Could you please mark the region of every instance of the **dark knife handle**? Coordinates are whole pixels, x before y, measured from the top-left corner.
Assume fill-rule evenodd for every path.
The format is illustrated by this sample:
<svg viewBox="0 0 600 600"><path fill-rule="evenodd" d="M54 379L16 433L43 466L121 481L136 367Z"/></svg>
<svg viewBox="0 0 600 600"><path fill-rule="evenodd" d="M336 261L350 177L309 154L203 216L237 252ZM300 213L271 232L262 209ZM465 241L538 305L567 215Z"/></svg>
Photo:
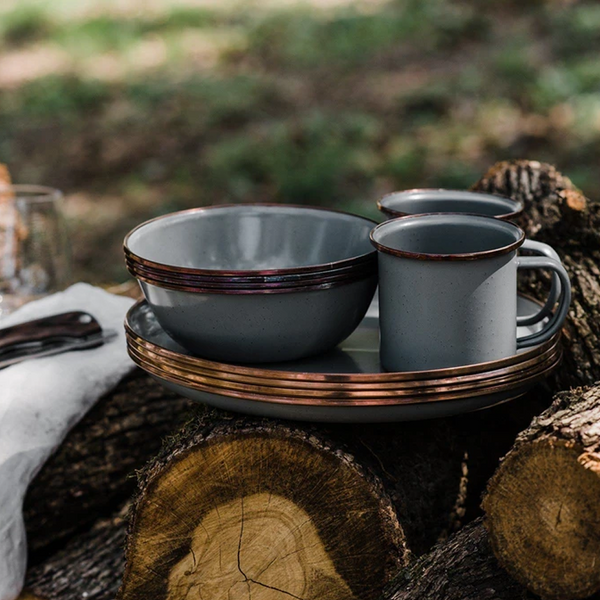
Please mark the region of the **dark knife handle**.
<svg viewBox="0 0 600 600"><path fill-rule="evenodd" d="M81 311L74 311L47 317L0 329L0 352L25 343L40 342L54 338L84 338L102 333L101 325L89 314Z"/></svg>

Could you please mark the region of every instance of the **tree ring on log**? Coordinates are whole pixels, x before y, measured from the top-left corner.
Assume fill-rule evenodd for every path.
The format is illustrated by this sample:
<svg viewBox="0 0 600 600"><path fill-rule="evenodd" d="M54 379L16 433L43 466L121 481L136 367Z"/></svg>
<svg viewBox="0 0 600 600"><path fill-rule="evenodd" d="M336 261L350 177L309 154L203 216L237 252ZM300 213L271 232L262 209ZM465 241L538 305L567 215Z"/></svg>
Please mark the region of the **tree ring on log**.
<svg viewBox="0 0 600 600"><path fill-rule="evenodd" d="M483 505L488 517L486 524L489 530L491 544L498 559L510 574L540 596L551 599L574 598L585 598L600 589L600 480L596 472L582 464L583 449L577 444L547 438L520 446L503 461L502 468L491 481ZM571 566L567 571L564 567L565 563Z"/></svg>
<svg viewBox="0 0 600 600"><path fill-rule="evenodd" d="M408 559L403 533L390 502L377 479L354 462L352 457L341 450L328 448L319 438L291 430L286 437L236 431L225 435L216 435L179 453L154 472L139 496L128 542L126 570L119 596L123 600L142 598L182 598L280 600L284 597L306 600L342 600L378 598L383 586Z"/></svg>

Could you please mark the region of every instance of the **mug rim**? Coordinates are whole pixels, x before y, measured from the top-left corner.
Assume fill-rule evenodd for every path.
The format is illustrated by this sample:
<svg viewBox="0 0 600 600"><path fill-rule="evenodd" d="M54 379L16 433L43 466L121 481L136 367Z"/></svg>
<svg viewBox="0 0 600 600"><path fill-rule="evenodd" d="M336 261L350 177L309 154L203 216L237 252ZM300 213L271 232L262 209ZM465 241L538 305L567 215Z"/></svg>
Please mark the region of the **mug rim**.
<svg viewBox="0 0 600 600"><path fill-rule="evenodd" d="M480 215L487 216L500 220L509 220L517 217L523 213L524 209L524 202L503 195L481 191L456 189L450 188L410 188L412 189L394 191L383 195L377 202L377 206L378 210L392 218L422 214L431 214L430 212L422 213L408 213L385 205L384 202L394 196L410 196L416 193L435 193L439 192L460 193L471 195L486 196L506 201L516 206L515 210L509 212L496 215ZM458 213L449 210L447 214L480 214L478 213Z"/></svg>
<svg viewBox="0 0 600 600"><path fill-rule="evenodd" d="M500 220L496 218L472 213L456 213L434 212L397 217L381 223L371 230L369 238L372 244L378 251L397 257L427 261L468 261L496 257L516 251L525 241L526 235L522 229L513 223ZM438 253L415 252L390 247L375 239L376 235L384 229L392 227L399 223L404 223L408 220L417 219L430 219L435 217L453 220L455 217L466 218L471 221L476 220L485 222L491 225L493 223L497 227L507 228L519 232L519 237L513 242L502 247L479 251L453 254Z"/></svg>

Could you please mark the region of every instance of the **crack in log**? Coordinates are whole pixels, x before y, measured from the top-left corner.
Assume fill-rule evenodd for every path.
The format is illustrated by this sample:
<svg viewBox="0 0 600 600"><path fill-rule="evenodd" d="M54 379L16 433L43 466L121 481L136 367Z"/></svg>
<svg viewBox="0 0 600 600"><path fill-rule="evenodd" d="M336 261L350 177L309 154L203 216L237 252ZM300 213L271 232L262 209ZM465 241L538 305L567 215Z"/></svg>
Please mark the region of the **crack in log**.
<svg viewBox="0 0 600 600"><path fill-rule="evenodd" d="M188 577L195 573L197 568L197 562L195 554L193 550L192 546L190 546L190 552L192 556L193 562L192 568L184 572L184 575Z"/></svg>
<svg viewBox="0 0 600 600"><path fill-rule="evenodd" d="M361 444L374 458L378 463L382 471L392 482L397 483L398 479L392 475L386 470L384 465L381 459L364 440L359 437L358 440Z"/></svg>
<svg viewBox="0 0 600 600"><path fill-rule="evenodd" d="M291 597L297 600L304 600L304 599L289 592L285 590L272 586L263 583L259 581L254 580L248 577L248 581L266 588L269 589L282 593Z"/></svg>
<svg viewBox="0 0 600 600"><path fill-rule="evenodd" d="M558 529L561 523L561 515L564 504L565 503L561 502L559 509L557 513L555 525L555 529Z"/></svg>
<svg viewBox="0 0 600 600"><path fill-rule="evenodd" d="M244 527L244 498L242 495L241 500L241 517L240 534L238 542L237 559L237 563L238 569L248 587L249 600L251 600L251 583L279 592L297 600L304 600L304 599L287 591L261 582L248 577L241 567L241 551Z"/></svg>

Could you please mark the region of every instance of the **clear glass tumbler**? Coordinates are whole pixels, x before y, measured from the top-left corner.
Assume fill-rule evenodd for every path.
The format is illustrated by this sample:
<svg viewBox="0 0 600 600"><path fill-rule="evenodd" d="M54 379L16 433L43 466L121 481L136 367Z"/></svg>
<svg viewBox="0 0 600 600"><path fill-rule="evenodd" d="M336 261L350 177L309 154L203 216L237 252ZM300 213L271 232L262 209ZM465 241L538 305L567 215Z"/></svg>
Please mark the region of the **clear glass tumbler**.
<svg viewBox="0 0 600 600"><path fill-rule="evenodd" d="M63 289L71 283L71 254L62 206L63 198L60 191L48 187L29 185L0 186L0 318L10 313L27 302Z"/></svg>

